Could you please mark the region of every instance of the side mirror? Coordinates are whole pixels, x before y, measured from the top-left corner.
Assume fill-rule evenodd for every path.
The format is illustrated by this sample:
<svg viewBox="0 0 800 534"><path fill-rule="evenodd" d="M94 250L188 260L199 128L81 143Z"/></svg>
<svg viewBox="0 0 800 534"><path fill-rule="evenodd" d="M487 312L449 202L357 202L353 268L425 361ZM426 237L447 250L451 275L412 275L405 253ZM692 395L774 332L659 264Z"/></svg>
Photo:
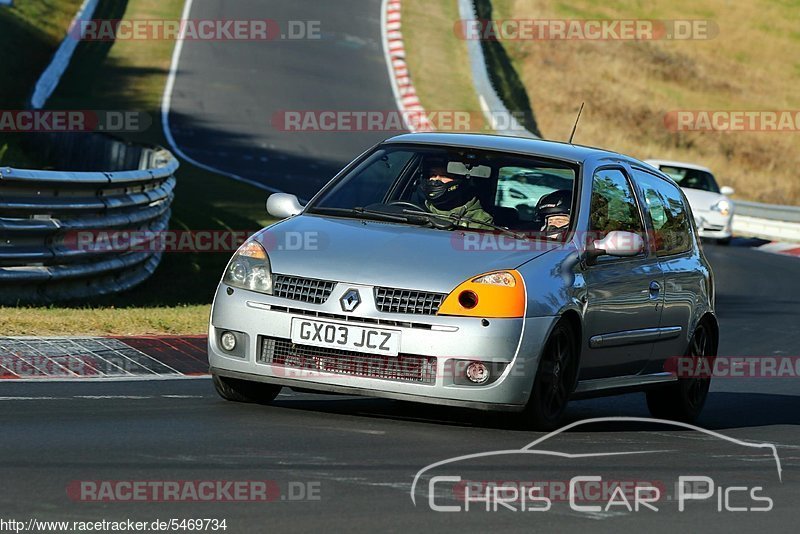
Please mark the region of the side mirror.
<svg viewBox="0 0 800 534"><path fill-rule="evenodd" d="M274 193L267 198L266 205L267 212L274 217L282 219L296 215L302 212L303 208L298 199L295 195L286 193Z"/></svg>
<svg viewBox="0 0 800 534"><path fill-rule="evenodd" d="M644 249L644 241L640 235L632 232L624 231L611 231L602 240L594 240L590 246L586 249L587 262L592 263L598 256L607 255L615 257L631 257L636 256L642 253Z"/></svg>
<svg viewBox="0 0 800 534"><path fill-rule="evenodd" d="M733 188L729 186L722 186L720 190L721 194L727 196L733 195L735 192L734 188Z"/></svg>

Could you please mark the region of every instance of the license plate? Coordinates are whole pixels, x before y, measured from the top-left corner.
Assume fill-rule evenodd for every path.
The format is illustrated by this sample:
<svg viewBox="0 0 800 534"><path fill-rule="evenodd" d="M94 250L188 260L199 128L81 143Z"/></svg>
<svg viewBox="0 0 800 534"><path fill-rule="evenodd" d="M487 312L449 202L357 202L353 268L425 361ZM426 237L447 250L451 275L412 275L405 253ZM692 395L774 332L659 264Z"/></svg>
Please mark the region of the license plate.
<svg viewBox="0 0 800 534"><path fill-rule="evenodd" d="M343 349L358 352L395 356L399 353L400 331L343 324L321 321L293 318L291 325L291 339L293 343L329 348Z"/></svg>

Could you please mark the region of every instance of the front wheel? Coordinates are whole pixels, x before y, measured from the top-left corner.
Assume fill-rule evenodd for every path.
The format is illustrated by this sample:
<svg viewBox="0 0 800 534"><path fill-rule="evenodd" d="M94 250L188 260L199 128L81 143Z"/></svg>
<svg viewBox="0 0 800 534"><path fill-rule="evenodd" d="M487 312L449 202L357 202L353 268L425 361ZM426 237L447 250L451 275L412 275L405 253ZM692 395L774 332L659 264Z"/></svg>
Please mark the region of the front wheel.
<svg viewBox="0 0 800 534"><path fill-rule="evenodd" d="M578 359L577 343L573 329L566 320L561 320L556 325L546 343L543 351L530 398L523 413L526 425L536 430L549 431L558 427L562 419L575 383Z"/></svg>
<svg viewBox="0 0 800 534"><path fill-rule="evenodd" d="M223 398L230 401L239 402L263 404L267 404L273 401L277 397L281 390L281 386L243 380L220 376L213 373L212 378L217 393Z"/></svg>
<svg viewBox="0 0 800 534"><path fill-rule="evenodd" d="M647 403L649 411L654 417L691 423L698 418L707 399L711 381L711 375L705 376L705 371L697 372L698 369L710 370L713 366L713 361L716 356L716 341L712 336L712 329L706 324L701 323L694 332L685 357L691 359L691 367L698 376L679 377L677 383L647 392Z"/></svg>

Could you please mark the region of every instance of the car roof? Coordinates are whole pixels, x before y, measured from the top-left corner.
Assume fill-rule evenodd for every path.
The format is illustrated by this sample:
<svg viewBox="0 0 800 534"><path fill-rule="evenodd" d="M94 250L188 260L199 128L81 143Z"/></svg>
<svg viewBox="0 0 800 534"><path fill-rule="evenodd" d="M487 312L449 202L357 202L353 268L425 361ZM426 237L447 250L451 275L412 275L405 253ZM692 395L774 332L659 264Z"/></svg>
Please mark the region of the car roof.
<svg viewBox="0 0 800 534"><path fill-rule="evenodd" d="M709 168L695 164L684 162L673 161L669 160L647 159L645 162L655 166L665 165L668 166L681 167L694 170L704 171L713 174Z"/></svg>
<svg viewBox="0 0 800 534"><path fill-rule="evenodd" d="M554 158L572 162L581 163L590 159L602 159L623 160L635 163L641 163L631 157L597 148L539 139L526 138L500 135L461 133L417 133L403 134L387 139L384 143L405 143L426 144L513 152L521 154Z"/></svg>

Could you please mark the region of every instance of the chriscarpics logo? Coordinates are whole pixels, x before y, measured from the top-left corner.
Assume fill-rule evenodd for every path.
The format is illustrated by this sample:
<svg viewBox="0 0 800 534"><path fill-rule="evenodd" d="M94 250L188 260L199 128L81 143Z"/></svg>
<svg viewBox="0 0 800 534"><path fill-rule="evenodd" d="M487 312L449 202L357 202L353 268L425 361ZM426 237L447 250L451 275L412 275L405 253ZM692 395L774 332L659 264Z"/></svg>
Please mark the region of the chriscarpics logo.
<svg viewBox="0 0 800 534"><path fill-rule="evenodd" d="M775 505L777 491L782 484L781 462L775 445L738 439L686 423L640 417L605 417L574 422L516 449L484 451L448 458L425 466L416 473L410 492L412 503L442 513L497 512L570 512L599 518L624 514L699 511L719 513L770 512Z"/></svg>

